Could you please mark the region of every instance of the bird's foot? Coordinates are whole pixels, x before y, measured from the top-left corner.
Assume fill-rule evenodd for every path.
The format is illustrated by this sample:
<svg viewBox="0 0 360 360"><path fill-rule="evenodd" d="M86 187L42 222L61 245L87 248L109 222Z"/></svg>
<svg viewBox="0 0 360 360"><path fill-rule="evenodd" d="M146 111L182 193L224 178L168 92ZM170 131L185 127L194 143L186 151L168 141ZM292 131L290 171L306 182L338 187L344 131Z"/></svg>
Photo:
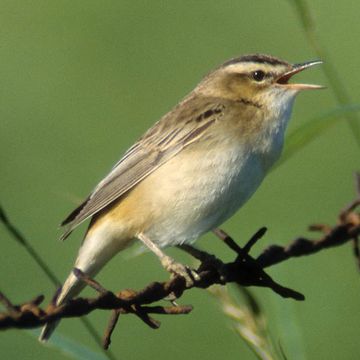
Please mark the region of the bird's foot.
<svg viewBox="0 0 360 360"><path fill-rule="evenodd" d="M200 280L200 278L197 272L189 267L178 262L177 262L172 258L166 255L161 260L162 266L169 272L173 275L176 276L180 276L184 278L186 282L186 287L191 287L193 286L195 282Z"/></svg>

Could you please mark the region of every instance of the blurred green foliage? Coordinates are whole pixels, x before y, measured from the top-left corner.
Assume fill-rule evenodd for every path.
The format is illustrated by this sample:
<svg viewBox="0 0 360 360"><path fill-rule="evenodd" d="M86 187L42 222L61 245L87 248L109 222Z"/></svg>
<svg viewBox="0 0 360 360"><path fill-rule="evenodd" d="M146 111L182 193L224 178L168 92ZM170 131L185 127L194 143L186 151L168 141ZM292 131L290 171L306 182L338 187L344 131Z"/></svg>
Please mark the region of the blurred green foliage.
<svg viewBox="0 0 360 360"><path fill-rule="evenodd" d="M310 3L316 31L307 36L297 15L296 1L167 1L35 1L0 0L0 111L1 203L61 280L69 273L82 236L81 228L64 243L58 242L58 224L88 193L136 138L183 97L209 70L230 57L253 52L269 53L292 62L299 62L316 58L313 41L327 48L326 54L333 67L327 69L327 76L333 68L351 96L350 104L359 103L358 68L359 49L354 35L360 32L358 19L359 3L351 0L330 4L324 0ZM285 244L298 235L305 234L307 225L313 222L334 222L339 209L354 197L352 173L360 168L359 153L352 131L338 116L325 134L318 137L272 173L249 203L223 227L242 243L263 224L271 230L255 251L273 242ZM272 337L281 345L289 359L355 359L360 349L357 338L360 317L357 307L360 300L359 280L350 249L346 246L310 257L289 261L269 270L275 279L304 293L307 301L298 303L280 298L267 290L257 288L254 292L265 308ZM150 330L134 318L122 318L113 337L112 350L118 359L168 359L199 358L254 359L254 355L232 330L215 299L203 291L193 290L180 301L195 305L193 313L187 317L165 318L159 331ZM22 248L0 226L1 250L1 288L13 302L21 302L41 293L50 298L55 288ZM167 277L152 254L133 257L124 254L116 257L98 277L104 286L115 290L128 287L138 288L153 280ZM333 84L318 67L298 76L307 81L327 85L327 91L304 93L297 100L288 134L304 126L310 119L318 119L338 108ZM1 355L8 359L64 359L65 355L58 350L41 345L25 331L6 331L0 337ZM58 332L98 353L98 348L79 320L64 320ZM233 254L209 234L199 241L199 245L225 259ZM101 334L106 323L108 313L98 312L89 316ZM192 261L175 250L169 250L172 255L186 262Z"/></svg>

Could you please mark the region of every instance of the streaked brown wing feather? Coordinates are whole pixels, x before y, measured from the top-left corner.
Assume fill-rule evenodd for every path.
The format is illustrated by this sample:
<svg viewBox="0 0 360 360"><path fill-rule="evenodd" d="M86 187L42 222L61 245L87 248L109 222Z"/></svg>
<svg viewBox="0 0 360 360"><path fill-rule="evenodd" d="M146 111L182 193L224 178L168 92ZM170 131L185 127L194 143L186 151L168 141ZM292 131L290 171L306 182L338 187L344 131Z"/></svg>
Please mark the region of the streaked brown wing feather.
<svg viewBox="0 0 360 360"><path fill-rule="evenodd" d="M194 99L186 100L172 111L166 115L158 122L136 143L127 151L119 162L114 166L112 170L96 187L87 199L64 220L62 225L66 227L65 232L62 237L63 240L70 234L75 227L107 206L131 189L138 183L190 144L203 135L207 128L211 126L222 114L224 106L218 103L203 101L198 98L196 99L197 111L188 113L192 106L187 103Z"/></svg>

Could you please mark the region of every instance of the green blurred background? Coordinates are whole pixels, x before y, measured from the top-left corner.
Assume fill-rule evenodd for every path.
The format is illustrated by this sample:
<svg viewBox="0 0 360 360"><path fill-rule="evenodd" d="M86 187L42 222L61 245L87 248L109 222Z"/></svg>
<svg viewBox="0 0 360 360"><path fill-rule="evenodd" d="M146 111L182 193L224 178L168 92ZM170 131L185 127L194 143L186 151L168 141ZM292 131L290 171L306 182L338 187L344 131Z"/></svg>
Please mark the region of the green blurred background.
<svg viewBox="0 0 360 360"><path fill-rule="evenodd" d="M84 229L79 229L64 243L59 242L58 224L89 192L134 141L152 124L175 104L211 69L228 58L246 53L259 52L273 54L294 63L317 58L305 36L297 15L294 1L89 1L10 1L0 0L0 110L1 202L7 212L61 279L65 278L72 266ZM277 280L304 293L307 301L299 303L281 298L266 289L255 289L255 293L265 308L273 338L282 346L289 359L356 359L360 350L358 335L360 320L360 281L349 245L313 256L289 261L268 270ZM273 172L249 203L222 227L243 243L259 227L265 225L270 229L266 237L255 249L255 253L271 243L285 244L298 235L307 235L306 226L315 222L334 223L339 209L354 198L353 173L360 168L358 147L345 119L340 119L333 127ZM253 353L231 329L230 320L223 315L217 302L205 291L193 290L180 299L182 304L192 303L196 309L189 316L161 318L163 326L154 332L132 317L122 317L114 335L111 349L118 359L238 359L255 359ZM319 0L311 4L319 42L328 48L328 53L355 104L359 97L358 65L360 52L357 36L360 32L359 1L330 2ZM1 248L1 290L17 304L43 292L49 300L55 288L28 255L0 226ZM152 280L166 279L166 275L152 254L131 257L131 251L115 258L97 278L109 289L140 288ZM66 355L54 347L40 345L30 332L10 330L0 334L1 358L10 359L65 359ZM289 133L313 118L338 107L331 86L325 91L301 94L296 102ZM101 352L77 318L61 322L58 332L96 352ZM234 255L213 236L207 235L197 243L227 261ZM330 85L321 68L316 68L297 77L304 81ZM109 315L99 311L88 316L102 334ZM170 254L189 263L190 259L172 248Z"/></svg>

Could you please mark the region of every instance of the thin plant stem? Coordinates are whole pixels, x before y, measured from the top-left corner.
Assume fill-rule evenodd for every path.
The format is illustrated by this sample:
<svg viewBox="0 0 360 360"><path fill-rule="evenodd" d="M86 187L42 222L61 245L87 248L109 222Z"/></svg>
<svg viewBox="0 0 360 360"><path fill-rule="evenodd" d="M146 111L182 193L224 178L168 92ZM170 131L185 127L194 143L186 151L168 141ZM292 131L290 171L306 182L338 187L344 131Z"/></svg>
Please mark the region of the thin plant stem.
<svg viewBox="0 0 360 360"><path fill-rule="evenodd" d="M61 286L61 282L48 265L25 237L12 223L9 219L4 210L0 205L0 220L4 225L7 230L18 243L24 247L26 251L41 269L52 283L57 288ZM108 358L111 360L116 360L116 358L109 350L105 351L102 346L102 338L94 327L88 319L84 317L81 317L80 320L91 336L106 356Z"/></svg>
<svg viewBox="0 0 360 360"><path fill-rule="evenodd" d="M291 3L295 6L296 12L303 29L308 42L319 58L325 61L322 68L330 84L336 98L340 105L347 105L351 103L351 98L346 88L340 78L336 68L332 62L329 53L323 44L319 42L315 24L310 8L306 0L292 0ZM345 119L346 119L353 134L357 145L360 150L360 123L358 115L352 111L343 115Z"/></svg>

